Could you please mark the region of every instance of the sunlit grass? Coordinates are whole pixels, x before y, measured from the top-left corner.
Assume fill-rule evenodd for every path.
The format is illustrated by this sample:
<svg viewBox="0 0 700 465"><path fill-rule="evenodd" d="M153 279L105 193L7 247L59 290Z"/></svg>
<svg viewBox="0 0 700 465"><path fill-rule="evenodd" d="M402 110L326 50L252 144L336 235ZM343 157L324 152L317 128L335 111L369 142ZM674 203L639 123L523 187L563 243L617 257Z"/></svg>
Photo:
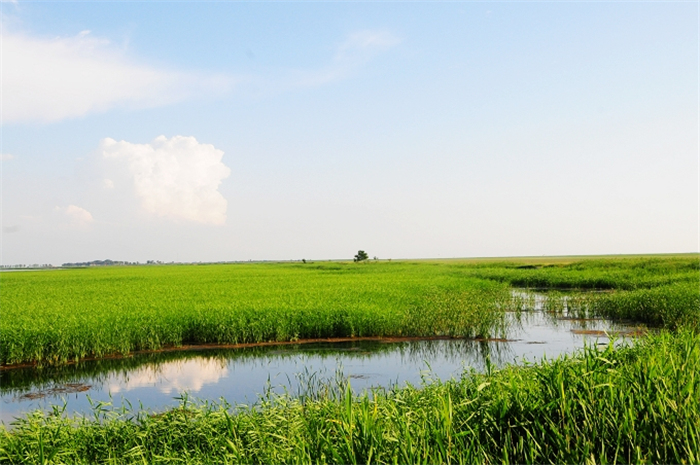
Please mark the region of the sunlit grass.
<svg viewBox="0 0 700 465"><path fill-rule="evenodd" d="M376 336L489 336L503 332L503 311L510 296L505 283L453 274L451 269L438 266L382 263L358 264L331 263L318 265L274 264L110 268L3 274L1 292L3 315L0 325L0 361L4 364L33 362L60 363L68 360L188 344L251 343L316 338Z"/></svg>
<svg viewBox="0 0 700 465"><path fill-rule="evenodd" d="M55 364L70 360L190 344L229 344L356 336L448 336L467 337L503 335L504 329L503 310L514 309L508 291L509 286L551 289L610 290L608 294L565 296L571 308L576 304L581 314L588 312L613 318L632 320L672 328L679 324L699 325L700 263L697 257L635 257L622 259L598 259L567 263L505 262L403 262L291 264L250 264L193 266L121 267L16 273L3 273L0 289L3 317L0 321L0 361L2 365L34 362ZM561 301L552 290L547 304L554 312Z"/></svg>

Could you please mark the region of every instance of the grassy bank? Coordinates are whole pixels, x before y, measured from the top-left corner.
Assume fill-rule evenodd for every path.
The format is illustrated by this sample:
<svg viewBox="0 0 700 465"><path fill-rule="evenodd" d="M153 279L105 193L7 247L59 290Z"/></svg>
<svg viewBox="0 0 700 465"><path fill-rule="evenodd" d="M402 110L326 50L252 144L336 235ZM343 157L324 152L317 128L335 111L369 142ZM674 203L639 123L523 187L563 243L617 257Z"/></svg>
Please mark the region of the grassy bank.
<svg viewBox="0 0 700 465"><path fill-rule="evenodd" d="M37 413L21 421L12 432L0 431L0 463L423 463L698 463L700 452L700 339L695 331L682 330L677 334L664 333L646 338L635 347L598 349L592 346L574 356L524 367L513 367L484 374L467 373L459 381L431 384L418 389L409 387L377 393L371 398L341 389L320 390L306 398L269 397L253 407L239 407L232 411L227 405L187 405L158 416L137 411L95 412L101 421L71 420L59 414L46 416Z"/></svg>

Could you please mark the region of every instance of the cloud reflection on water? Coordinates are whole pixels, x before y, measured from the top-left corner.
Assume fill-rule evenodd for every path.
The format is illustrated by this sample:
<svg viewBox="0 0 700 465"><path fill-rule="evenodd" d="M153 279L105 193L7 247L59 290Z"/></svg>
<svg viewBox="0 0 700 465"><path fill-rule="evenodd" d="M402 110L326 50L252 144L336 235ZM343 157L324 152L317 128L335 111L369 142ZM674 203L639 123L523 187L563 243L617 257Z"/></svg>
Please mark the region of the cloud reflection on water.
<svg viewBox="0 0 700 465"><path fill-rule="evenodd" d="M124 375L123 379L111 379L107 389L114 394L139 388L154 387L164 394L177 394L185 391L192 392L199 392L205 384L214 384L228 375L228 367L221 360L201 358L195 359L175 360L156 366L147 366L136 369Z"/></svg>

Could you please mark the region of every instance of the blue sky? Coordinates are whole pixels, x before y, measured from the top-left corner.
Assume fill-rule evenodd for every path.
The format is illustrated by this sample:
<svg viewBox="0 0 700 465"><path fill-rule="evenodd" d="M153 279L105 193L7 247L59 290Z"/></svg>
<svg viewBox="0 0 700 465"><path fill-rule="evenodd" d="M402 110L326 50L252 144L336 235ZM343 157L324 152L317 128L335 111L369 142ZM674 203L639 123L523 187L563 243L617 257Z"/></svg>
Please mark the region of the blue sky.
<svg viewBox="0 0 700 465"><path fill-rule="evenodd" d="M456 2L444 3L66 2L0 2L2 10L2 263L55 263L99 259L185 261L351 258L359 248L382 258L698 252L698 3L689 2Z"/></svg>

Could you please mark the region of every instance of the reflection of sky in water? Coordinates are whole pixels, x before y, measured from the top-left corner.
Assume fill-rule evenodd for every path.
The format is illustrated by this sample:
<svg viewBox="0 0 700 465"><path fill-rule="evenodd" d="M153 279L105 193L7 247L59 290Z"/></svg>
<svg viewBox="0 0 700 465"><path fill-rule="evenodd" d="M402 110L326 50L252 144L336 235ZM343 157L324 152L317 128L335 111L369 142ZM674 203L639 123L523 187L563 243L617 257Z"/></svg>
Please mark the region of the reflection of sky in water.
<svg viewBox="0 0 700 465"><path fill-rule="evenodd" d="M90 411L89 399L121 405L123 401L155 410L178 404L174 398L186 391L194 397L205 399L225 399L231 402L255 402L268 386L276 392L288 391L293 394L303 391L304 379L333 379L340 369L356 391L374 387L410 384L419 385L423 376L438 377L444 380L459 377L463 370L471 368L482 370L486 354L495 365L556 357L583 345L583 341L595 342L596 337L575 334L570 330L578 328L603 330L614 328L611 323L601 320L586 321L560 320L539 312L509 315L514 319L509 342L482 342L467 340L401 342L397 343L348 343L329 345L303 345L271 347L265 350L244 351L188 352L169 355L169 359L160 364L152 356L146 364L132 368L105 369L100 374L81 374L81 369L73 367L74 373L60 383L84 383L92 386L88 391L33 400L21 397L26 393L41 391L51 387L51 381L31 381L8 388L10 383L1 377L0 418L6 425L17 415L36 408L49 409L50 405L66 403L68 413L86 413ZM132 359L132 364L138 365L138 356Z"/></svg>
<svg viewBox="0 0 700 465"><path fill-rule="evenodd" d="M150 367L139 367L121 378L114 378L106 387L112 394L131 391L138 388L155 388L163 394L177 394L184 391L199 392L205 384L217 383L222 378L227 376L228 368L217 360L201 358L197 359L181 360L163 363L156 368Z"/></svg>

